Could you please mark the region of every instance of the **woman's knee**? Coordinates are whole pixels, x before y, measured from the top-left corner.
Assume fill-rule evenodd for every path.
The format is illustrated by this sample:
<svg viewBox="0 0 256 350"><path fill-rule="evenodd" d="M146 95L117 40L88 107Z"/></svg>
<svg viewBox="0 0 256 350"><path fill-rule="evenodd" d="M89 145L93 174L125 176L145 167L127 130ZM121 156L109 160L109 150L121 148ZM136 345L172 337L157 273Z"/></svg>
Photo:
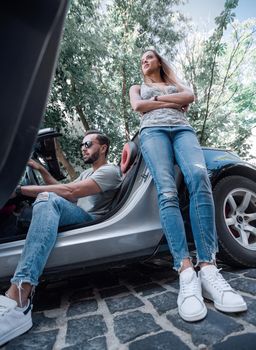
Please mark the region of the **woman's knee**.
<svg viewBox="0 0 256 350"><path fill-rule="evenodd" d="M178 194L176 189L168 189L170 190L163 191L160 193L159 194L159 203L161 207L178 207L179 205Z"/></svg>
<svg viewBox="0 0 256 350"><path fill-rule="evenodd" d="M211 190L211 186L207 170L205 166L201 164L194 164L193 167L193 169L191 173L191 178L187 180L187 184L189 189L198 188L202 188Z"/></svg>

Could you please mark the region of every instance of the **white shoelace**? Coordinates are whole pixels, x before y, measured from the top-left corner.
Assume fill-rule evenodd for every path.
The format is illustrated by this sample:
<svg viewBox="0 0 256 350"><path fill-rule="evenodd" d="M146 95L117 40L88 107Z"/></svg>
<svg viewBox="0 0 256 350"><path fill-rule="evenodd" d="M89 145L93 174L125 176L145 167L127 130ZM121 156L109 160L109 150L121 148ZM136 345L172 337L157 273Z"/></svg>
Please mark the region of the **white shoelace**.
<svg viewBox="0 0 256 350"><path fill-rule="evenodd" d="M198 294L198 282L199 282L198 278L192 278L190 282L187 281L182 279L181 280L180 286L181 292L185 297L196 295Z"/></svg>
<svg viewBox="0 0 256 350"><path fill-rule="evenodd" d="M203 277L206 279L211 283L213 287L219 291L223 292L226 291L233 291L232 287L229 284L223 277L220 273L221 269L222 268L218 269L213 272L209 273Z"/></svg>
<svg viewBox="0 0 256 350"><path fill-rule="evenodd" d="M10 311L10 308L4 305L0 305L0 316L3 316Z"/></svg>

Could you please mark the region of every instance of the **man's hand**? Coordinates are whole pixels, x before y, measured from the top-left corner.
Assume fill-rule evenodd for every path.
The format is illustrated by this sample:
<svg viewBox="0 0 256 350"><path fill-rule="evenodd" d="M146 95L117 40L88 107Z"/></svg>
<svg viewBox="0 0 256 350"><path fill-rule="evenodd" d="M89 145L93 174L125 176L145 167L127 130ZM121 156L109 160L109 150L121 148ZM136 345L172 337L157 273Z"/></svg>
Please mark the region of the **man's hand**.
<svg viewBox="0 0 256 350"><path fill-rule="evenodd" d="M27 164L29 166L35 170L39 171L44 180L45 184L50 185L54 184L58 184L58 182L48 171L43 165L38 162L33 160L34 159L30 159Z"/></svg>
<svg viewBox="0 0 256 350"><path fill-rule="evenodd" d="M27 165L31 167L35 170L41 171L43 167L40 163L37 162L32 159L30 159L27 164Z"/></svg>

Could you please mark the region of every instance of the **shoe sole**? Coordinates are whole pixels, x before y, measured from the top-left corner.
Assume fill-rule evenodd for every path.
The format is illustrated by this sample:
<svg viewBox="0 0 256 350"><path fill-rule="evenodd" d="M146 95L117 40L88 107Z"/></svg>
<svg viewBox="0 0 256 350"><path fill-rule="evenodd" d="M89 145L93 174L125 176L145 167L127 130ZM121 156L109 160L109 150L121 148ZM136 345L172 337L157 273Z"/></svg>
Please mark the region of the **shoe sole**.
<svg viewBox="0 0 256 350"><path fill-rule="evenodd" d="M10 332L5 335L1 340L0 338L0 346L1 346L13 339L23 334L29 330L31 327L32 329L32 319L31 319L26 322L26 323L21 325L20 327L16 328Z"/></svg>
<svg viewBox="0 0 256 350"><path fill-rule="evenodd" d="M219 304L213 300L210 296L204 293L203 292L203 297L207 300L208 300L214 303L214 306L217 310L228 313L242 312L247 310L247 304L245 303L239 304L241 305L231 306L225 306L221 304Z"/></svg>
<svg viewBox="0 0 256 350"><path fill-rule="evenodd" d="M190 316L186 315L185 315L181 312L178 310L178 312L181 318L186 321L189 322L194 322L199 321L205 318L207 314L207 308L205 307L202 312L199 313L195 315Z"/></svg>
<svg viewBox="0 0 256 350"><path fill-rule="evenodd" d="M225 306L224 306L213 301L214 303L215 308L221 311L228 313L242 312L247 310L247 305L245 303L238 305L229 307Z"/></svg>

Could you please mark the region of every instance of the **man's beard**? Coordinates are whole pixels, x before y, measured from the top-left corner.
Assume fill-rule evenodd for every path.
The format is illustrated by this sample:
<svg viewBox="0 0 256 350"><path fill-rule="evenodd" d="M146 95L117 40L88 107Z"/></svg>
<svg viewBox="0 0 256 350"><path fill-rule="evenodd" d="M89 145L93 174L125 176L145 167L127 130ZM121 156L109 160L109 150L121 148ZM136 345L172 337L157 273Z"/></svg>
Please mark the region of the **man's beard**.
<svg viewBox="0 0 256 350"><path fill-rule="evenodd" d="M97 151L97 152L90 156L89 158L85 159L84 158L84 163L87 164L92 164L96 161L98 160L99 156L99 151Z"/></svg>

